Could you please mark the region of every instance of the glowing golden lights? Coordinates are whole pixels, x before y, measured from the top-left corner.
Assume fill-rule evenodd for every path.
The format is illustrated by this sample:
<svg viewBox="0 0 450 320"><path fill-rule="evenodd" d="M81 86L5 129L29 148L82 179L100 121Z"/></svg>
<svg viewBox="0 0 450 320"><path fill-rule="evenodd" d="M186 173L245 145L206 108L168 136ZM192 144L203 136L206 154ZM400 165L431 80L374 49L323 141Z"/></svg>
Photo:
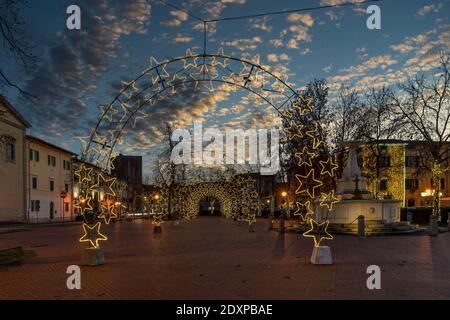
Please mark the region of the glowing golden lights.
<svg viewBox="0 0 450 320"><path fill-rule="evenodd" d="M90 247L97 248L99 247L99 241L106 241L108 238L100 232L101 224L100 222L96 222L92 227L85 223L83 223L83 225L84 235L78 240L82 243L85 242L89 242L90 246Z"/></svg>
<svg viewBox="0 0 450 320"><path fill-rule="evenodd" d="M311 218L309 221L310 229L303 234L303 236L308 237L310 237L314 239L314 243L316 247L319 247L321 243L324 239L331 240L333 239L333 236L329 233L327 229L328 229L329 221L327 220L321 223L319 223L313 219Z"/></svg>

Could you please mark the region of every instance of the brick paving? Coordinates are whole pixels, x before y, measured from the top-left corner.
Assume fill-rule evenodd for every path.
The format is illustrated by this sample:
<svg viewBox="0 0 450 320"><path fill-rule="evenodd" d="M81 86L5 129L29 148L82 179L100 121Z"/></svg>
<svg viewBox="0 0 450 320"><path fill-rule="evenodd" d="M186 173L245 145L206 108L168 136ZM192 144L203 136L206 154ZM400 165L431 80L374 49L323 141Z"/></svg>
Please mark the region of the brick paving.
<svg viewBox="0 0 450 320"><path fill-rule="evenodd" d="M331 266L314 266L309 263L312 247L311 239L302 238L294 234L281 235L267 229L267 220L258 220L255 233L249 233L245 224L239 224L220 218L201 217L191 221L184 221L177 227L168 222L163 225L163 233L159 236L153 235L150 221L121 222L104 228L111 241L102 242L108 264L98 267L82 267L82 290L67 290L66 285L66 266L79 263L84 245L77 242L81 227L77 225L40 227L0 234L0 249L19 246L36 251L37 257L28 259L20 266L0 267L0 299L249 299L450 299L450 232L431 239L426 235L382 236L359 239L353 236L336 236L335 240L326 242L331 248L335 264ZM369 291L366 287L366 267L372 264L378 264L382 270L382 290Z"/></svg>

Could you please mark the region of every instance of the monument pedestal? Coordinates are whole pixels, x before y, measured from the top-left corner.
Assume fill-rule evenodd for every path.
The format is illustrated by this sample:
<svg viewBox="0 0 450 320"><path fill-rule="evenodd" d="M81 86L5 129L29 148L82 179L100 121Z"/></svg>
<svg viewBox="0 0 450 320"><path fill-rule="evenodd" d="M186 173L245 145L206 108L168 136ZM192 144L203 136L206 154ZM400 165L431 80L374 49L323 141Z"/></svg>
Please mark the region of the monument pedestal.
<svg viewBox="0 0 450 320"><path fill-rule="evenodd" d="M82 261L81 260L81 265L90 266L97 266L105 264L105 260L103 250L102 248L85 248L83 252Z"/></svg>
<svg viewBox="0 0 450 320"><path fill-rule="evenodd" d="M311 262L312 264L321 265L329 265L333 264L330 247L326 246L322 246L316 247L315 245L311 258Z"/></svg>
<svg viewBox="0 0 450 320"><path fill-rule="evenodd" d="M439 231L438 224L438 219L432 216L430 218L430 224L429 235L432 236L438 236Z"/></svg>

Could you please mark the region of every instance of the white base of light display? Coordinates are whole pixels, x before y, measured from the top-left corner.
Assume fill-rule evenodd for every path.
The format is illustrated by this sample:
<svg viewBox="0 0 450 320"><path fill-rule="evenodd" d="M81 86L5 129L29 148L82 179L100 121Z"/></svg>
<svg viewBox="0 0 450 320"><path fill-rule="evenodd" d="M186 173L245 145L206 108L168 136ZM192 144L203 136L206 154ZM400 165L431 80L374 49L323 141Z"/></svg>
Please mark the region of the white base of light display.
<svg viewBox="0 0 450 320"><path fill-rule="evenodd" d="M83 252L82 260L81 264L87 266L97 266L105 264L105 259L104 255L103 250L102 248L85 248Z"/></svg>
<svg viewBox="0 0 450 320"><path fill-rule="evenodd" d="M320 246L318 247L314 247L313 252L311 258L311 262L312 264L321 265L328 265L333 264L330 247L326 246Z"/></svg>

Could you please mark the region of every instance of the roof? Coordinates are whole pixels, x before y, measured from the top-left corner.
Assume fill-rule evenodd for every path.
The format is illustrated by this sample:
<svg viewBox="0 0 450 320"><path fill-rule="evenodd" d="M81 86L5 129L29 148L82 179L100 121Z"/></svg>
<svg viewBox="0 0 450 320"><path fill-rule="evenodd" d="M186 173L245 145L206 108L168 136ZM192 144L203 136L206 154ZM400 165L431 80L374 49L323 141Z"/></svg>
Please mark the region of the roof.
<svg viewBox="0 0 450 320"><path fill-rule="evenodd" d="M55 145L39 138L34 136L28 135L26 135L26 139L32 141L40 143L51 147L59 150L63 152L68 153L74 156L78 155L77 154L73 152L63 148Z"/></svg>
<svg viewBox="0 0 450 320"><path fill-rule="evenodd" d="M0 95L0 103L8 109L26 128L30 128L31 126L31 124L15 109L3 95Z"/></svg>

